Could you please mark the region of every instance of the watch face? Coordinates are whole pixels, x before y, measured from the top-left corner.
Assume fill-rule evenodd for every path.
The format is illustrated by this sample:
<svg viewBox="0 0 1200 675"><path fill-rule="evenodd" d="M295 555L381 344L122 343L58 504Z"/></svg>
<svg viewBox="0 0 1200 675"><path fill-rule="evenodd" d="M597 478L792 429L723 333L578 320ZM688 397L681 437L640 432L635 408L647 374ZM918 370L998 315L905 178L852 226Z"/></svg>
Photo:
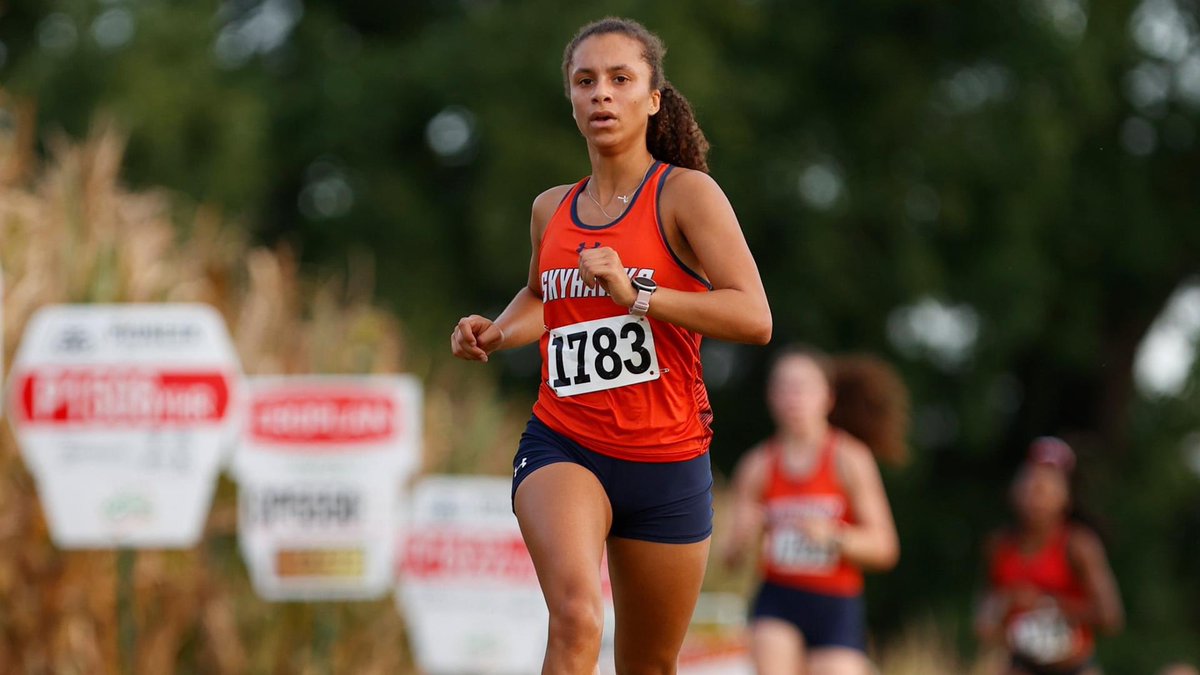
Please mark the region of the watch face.
<svg viewBox="0 0 1200 675"><path fill-rule="evenodd" d="M631 280L634 287L638 289L653 292L657 290L657 283L652 279L646 277L642 277L635 277Z"/></svg>

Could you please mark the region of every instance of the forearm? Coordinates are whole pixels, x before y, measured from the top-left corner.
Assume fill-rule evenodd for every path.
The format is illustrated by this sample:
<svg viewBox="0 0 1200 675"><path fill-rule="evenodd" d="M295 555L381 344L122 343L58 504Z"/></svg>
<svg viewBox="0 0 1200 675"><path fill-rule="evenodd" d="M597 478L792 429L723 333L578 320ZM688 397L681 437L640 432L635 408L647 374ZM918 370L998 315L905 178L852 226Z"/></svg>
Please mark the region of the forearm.
<svg viewBox="0 0 1200 675"><path fill-rule="evenodd" d="M895 566L899 556L899 546L895 537L868 527L847 525L842 527L838 534L840 555L848 562L862 569L873 571L885 571Z"/></svg>
<svg viewBox="0 0 1200 675"><path fill-rule="evenodd" d="M1119 608L1109 607L1096 599L1088 598L1081 599L1063 599L1059 601L1060 610L1068 619L1081 624L1092 626L1102 631L1109 632L1117 632L1124 621Z"/></svg>
<svg viewBox="0 0 1200 675"><path fill-rule="evenodd" d="M502 331L504 338L496 350L518 348L537 341L545 331L542 300L538 297L526 286L521 289L498 317L494 320L494 324Z"/></svg>
<svg viewBox="0 0 1200 675"><path fill-rule="evenodd" d="M689 292L661 287L652 297L648 314L652 318L668 322L712 338L729 341L756 344L765 344L770 340L772 329L772 317L765 299L758 295L731 288L719 289L708 292Z"/></svg>

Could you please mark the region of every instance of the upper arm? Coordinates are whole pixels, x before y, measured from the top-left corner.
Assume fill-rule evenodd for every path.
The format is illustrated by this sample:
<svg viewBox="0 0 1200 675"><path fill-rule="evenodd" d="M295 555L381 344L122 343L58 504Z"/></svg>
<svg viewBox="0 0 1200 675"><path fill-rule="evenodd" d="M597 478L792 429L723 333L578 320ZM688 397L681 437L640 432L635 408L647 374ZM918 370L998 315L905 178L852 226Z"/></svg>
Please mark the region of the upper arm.
<svg viewBox="0 0 1200 675"><path fill-rule="evenodd" d="M766 486L770 457L764 446L758 446L747 453L739 462L735 470L733 478L733 490L736 506L741 507L750 507L759 505Z"/></svg>
<svg viewBox="0 0 1200 675"><path fill-rule="evenodd" d="M868 448L856 439L843 435L837 447L838 470L845 486L856 518L862 524L886 529L890 536L895 537L895 527L890 507L877 465Z"/></svg>
<svg viewBox="0 0 1200 675"><path fill-rule="evenodd" d="M1118 587L1102 543L1097 535L1089 529L1081 527L1071 527L1068 540L1068 550L1071 561L1089 595L1101 610L1100 615L1101 620L1110 630L1120 626L1122 610Z"/></svg>
<svg viewBox="0 0 1200 675"><path fill-rule="evenodd" d="M668 177L662 193L660 205L665 228L672 245L683 250L677 252L685 263L693 262L716 289L730 288L746 292L765 306L766 298L759 273L731 204L722 190L709 175L698 171L676 168Z"/></svg>
<svg viewBox="0 0 1200 675"><path fill-rule="evenodd" d="M561 185L549 189L543 192L536 197L533 203L530 228L531 244L531 258L527 282L529 290L537 297L541 297L541 290L539 268L540 249L542 240L549 222L556 210L572 187L571 185Z"/></svg>

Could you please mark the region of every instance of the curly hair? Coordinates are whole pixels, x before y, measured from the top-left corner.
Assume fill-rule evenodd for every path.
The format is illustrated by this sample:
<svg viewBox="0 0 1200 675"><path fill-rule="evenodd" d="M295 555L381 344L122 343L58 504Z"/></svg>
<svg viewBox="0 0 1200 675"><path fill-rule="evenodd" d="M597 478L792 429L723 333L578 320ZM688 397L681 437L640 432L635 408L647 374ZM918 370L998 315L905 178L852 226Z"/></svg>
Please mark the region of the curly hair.
<svg viewBox="0 0 1200 675"><path fill-rule="evenodd" d="M902 465L907 461L910 402L907 388L895 369L883 359L867 354L855 354L832 357L817 349L804 345L790 345L780 350L773 359L772 371L781 360L792 357L799 357L811 360L825 375L835 399L834 407L829 416L830 423L853 435L869 447L877 459L892 465Z"/></svg>
<svg viewBox="0 0 1200 675"><path fill-rule="evenodd" d="M708 173L707 157L710 146L694 116L690 102L665 77L663 63L666 49L661 39L638 22L620 17L606 17L582 27L564 49L562 65L565 86L568 96L570 92L569 70L575 51L584 40L597 35L620 34L636 40L642 45L642 57L651 69L650 88L660 90L660 110L651 117L647 128L646 141L647 147L652 156L663 162Z"/></svg>

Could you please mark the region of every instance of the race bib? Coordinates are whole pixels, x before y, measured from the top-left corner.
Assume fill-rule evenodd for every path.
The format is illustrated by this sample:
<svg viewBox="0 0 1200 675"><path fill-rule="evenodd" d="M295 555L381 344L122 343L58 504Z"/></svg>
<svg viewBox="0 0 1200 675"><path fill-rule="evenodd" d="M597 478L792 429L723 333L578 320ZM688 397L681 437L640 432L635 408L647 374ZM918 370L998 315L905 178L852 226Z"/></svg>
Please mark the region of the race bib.
<svg viewBox="0 0 1200 675"><path fill-rule="evenodd" d="M550 386L558 396L565 397L658 380L660 374L653 336L649 322L645 317L623 315L564 326L550 331L547 358Z"/></svg>
<svg viewBox="0 0 1200 675"><path fill-rule="evenodd" d="M1039 664L1045 665L1060 662L1073 655L1077 647L1077 634L1061 613L1056 607L1046 607L1019 614L1011 620L1008 630L1008 640L1012 650Z"/></svg>
<svg viewBox="0 0 1200 675"><path fill-rule="evenodd" d="M807 574L827 573L833 570L839 558L830 547L818 545L801 531L789 528L781 528L773 532L770 540L768 553L774 567L784 572Z"/></svg>

